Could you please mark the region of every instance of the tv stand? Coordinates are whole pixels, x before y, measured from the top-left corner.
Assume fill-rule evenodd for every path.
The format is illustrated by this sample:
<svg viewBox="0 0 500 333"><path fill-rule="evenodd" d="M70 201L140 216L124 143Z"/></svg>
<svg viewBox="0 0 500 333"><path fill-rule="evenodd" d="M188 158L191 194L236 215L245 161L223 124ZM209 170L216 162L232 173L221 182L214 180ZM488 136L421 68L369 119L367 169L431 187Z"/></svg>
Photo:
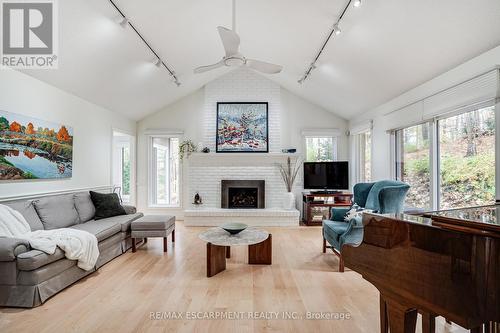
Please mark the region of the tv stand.
<svg viewBox="0 0 500 333"><path fill-rule="evenodd" d="M322 220L330 219L331 215L331 207L342 207L349 208L352 204L353 194L340 191L319 191L317 192L307 192L303 193L303 222L308 226L315 226L322 225ZM334 192L336 193L329 193Z"/></svg>

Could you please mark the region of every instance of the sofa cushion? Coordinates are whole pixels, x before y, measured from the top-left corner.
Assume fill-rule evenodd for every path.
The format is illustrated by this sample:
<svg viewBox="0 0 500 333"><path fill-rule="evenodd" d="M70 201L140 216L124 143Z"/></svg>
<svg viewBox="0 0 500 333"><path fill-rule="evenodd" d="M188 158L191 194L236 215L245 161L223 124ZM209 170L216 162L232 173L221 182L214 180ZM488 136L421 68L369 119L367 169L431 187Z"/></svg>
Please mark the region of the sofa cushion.
<svg viewBox="0 0 500 333"><path fill-rule="evenodd" d="M89 221L93 219L95 215L95 207L88 192L84 192L80 193L75 193L74 197L76 209L79 215L80 221L82 223Z"/></svg>
<svg viewBox="0 0 500 333"><path fill-rule="evenodd" d="M126 215L126 211L121 205L118 195L115 193L101 193L90 191L90 196L96 210L94 218L96 220L122 215Z"/></svg>
<svg viewBox="0 0 500 333"><path fill-rule="evenodd" d="M80 222L78 213L75 207L73 193L68 195L61 195L42 198L33 201L36 210L46 230L70 227Z"/></svg>
<svg viewBox="0 0 500 333"><path fill-rule="evenodd" d="M131 230L130 226L132 222L142 217L144 215L141 213L137 213L133 214L123 215L111 217L106 219L107 220L120 224L122 233L123 232L129 231Z"/></svg>
<svg viewBox="0 0 500 333"><path fill-rule="evenodd" d="M4 204L21 213L28 223L32 231L39 230L43 230L44 228L43 224L38 215L32 202L25 200L24 201L10 202Z"/></svg>
<svg viewBox="0 0 500 333"><path fill-rule="evenodd" d="M58 260L65 258L65 254L60 248L56 248L55 254L50 255L38 250L33 250L17 255L17 266L19 270L30 271L46 265Z"/></svg>
<svg viewBox="0 0 500 333"><path fill-rule="evenodd" d="M121 224L116 221L109 219L97 220L99 221L93 220L80 224L71 226L70 228L86 231L96 236L96 237L99 242L120 232L121 232Z"/></svg>

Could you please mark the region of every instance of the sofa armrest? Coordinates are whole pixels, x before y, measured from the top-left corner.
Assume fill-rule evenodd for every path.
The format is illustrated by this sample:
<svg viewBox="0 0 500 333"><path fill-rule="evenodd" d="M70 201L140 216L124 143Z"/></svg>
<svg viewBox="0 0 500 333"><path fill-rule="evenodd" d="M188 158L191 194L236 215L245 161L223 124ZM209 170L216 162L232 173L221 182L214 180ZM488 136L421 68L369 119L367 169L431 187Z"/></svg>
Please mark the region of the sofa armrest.
<svg viewBox="0 0 500 333"><path fill-rule="evenodd" d="M351 209L349 208L344 208L332 207L331 210L331 216L330 220L337 221L344 221L344 217L346 213Z"/></svg>
<svg viewBox="0 0 500 333"><path fill-rule="evenodd" d="M127 215L134 214L138 211L137 210L135 206L127 205L122 205L122 206L124 209Z"/></svg>
<svg viewBox="0 0 500 333"><path fill-rule="evenodd" d="M30 251L29 241L24 239L12 238L1 237L0 240L0 261L14 261L19 254Z"/></svg>

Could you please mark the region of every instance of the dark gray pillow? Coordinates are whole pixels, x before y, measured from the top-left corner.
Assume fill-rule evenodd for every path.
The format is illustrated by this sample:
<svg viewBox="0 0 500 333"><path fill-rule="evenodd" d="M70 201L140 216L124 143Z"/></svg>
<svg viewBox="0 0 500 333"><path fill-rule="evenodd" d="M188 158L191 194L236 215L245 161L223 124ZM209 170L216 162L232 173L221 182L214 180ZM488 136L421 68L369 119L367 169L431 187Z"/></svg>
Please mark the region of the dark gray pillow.
<svg viewBox="0 0 500 333"><path fill-rule="evenodd" d="M61 195L42 198L33 201L36 210L46 230L64 228L77 224L80 222L78 213L75 207L73 193L68 195Z"/></svg>
<svg viewBox="0 0 500 333"><path fill-rule="evenodd" d="M44 227L31 201L25 200L24 201L8 202L4 204L8 206L17 211L21 213L28 223L32 231L39 230L43 230Z"/></svg>
<svg viewBox="0 0 500 333"><path fill-rule="evenodd" d="M126 211L122 206L119 199L118 195L115 193L101 193L90 191L90 196L96 210L94 218L96 220L102 219L115 216L122 215L126 215Z"/></svg>
<svg viewBox="0 0 500 333"><path fill-rule="evenodd" d="M75 205L80 218L81 223L87 222L93 219L95 215L95 208L90 196L91 195L87 192L82 192L84 193L76 193L74 198L75 200Z"/></svg>

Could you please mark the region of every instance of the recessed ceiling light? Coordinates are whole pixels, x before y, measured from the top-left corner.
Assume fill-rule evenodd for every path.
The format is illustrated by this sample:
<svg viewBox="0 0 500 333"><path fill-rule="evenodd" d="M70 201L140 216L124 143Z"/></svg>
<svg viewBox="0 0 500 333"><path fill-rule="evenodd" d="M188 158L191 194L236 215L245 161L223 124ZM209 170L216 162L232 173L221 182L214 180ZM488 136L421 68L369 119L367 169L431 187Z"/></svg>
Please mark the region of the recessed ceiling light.
<svg viewBox="0 0 500 333"><path fill-rule="evenodd" d="M335 35L339 35L342 31L338 23L336 23L333 28Z"/></svg>
<svg viewBox="0 0 500 333"><path fill-rule="evenodd" d="M360 7L362 5L362 1L360 0L354 0L353 5L355 7Z"/></svg>

